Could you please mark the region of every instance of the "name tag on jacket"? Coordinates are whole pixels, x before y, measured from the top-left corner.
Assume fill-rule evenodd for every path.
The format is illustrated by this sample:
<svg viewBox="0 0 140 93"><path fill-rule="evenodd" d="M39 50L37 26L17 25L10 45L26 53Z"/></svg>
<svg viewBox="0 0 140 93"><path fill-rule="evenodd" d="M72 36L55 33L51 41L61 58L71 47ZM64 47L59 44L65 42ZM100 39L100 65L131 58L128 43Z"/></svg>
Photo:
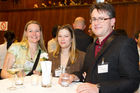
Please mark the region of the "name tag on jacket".
<svg viewBox="0 0 140 93"><path fill-rule="evenodd" d="M100 64L102 65L98 65L98 74L104 73L108 73L108 64Z"/></svg>

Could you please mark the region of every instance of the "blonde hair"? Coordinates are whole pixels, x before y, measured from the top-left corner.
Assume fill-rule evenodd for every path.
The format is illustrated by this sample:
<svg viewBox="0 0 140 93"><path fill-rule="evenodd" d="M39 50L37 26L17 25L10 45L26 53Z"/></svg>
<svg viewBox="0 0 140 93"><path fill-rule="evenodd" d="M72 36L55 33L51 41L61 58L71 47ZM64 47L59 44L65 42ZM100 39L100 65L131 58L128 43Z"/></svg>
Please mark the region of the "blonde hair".
<svg viewBox="0 0 140 93"><path fill-rule="evenodd" d="M72 64L74 63L77 57L77 53L76 44L74 32L74 30L73 30L71 25L67 24L62 26L58 29L56 36L57 44L56 49L53 53L54 58L55 57L59 57L57 56L60 55L61 49L60 45L58 43L58 34L60 30L65 29L69 31L71 35L72 41L71 47L69 53L70 51L70 60Z"/></svg>
<svg viewBox="0 0 140 93"><path fill-rule="evenodd" d="M21 42L26 42L26 44L28 40L25 33L26 33L27 29L30 24L37 24L40 28L40 33L41 33L39 42L38 43L40 47L43 51L46 51L46 49L43 37L42 28L39 22L34 20L30 20L32 21L27 22L24 28L24 31L23 36ZM29 47L29 43L27 46Z"/></svg>

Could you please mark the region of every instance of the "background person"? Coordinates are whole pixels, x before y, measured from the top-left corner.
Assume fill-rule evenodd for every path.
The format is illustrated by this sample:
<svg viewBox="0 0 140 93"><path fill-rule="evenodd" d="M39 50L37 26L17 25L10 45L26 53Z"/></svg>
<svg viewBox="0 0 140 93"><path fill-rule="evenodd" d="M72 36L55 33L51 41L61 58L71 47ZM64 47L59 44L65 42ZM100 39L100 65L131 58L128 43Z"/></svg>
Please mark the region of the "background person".
<svg viewBox="0 0 140 93"><path fill-rule="evenodd" d="M115 31L116 31L118 35L123 35L128 36L126 31L123 29L115 29Z"/></svg>
<svg viewBox="0 0 140 93"><path fill-rule="evenodd" d="M93 37L94 33L92 31L92 25L90 24L88 28L88 30L89 36Z"/></svg>
<svg viewBox="0 0 140 93"><path fill-rule="evenodd" d="M140 31L138 31L135 35L135 41L137 42L137 46L139 57L139 70L140 68Z"/></svg>
<svg viewBox="0 0 140 93"><path fill-rule="evenodd" d="M56 34L59 27L59 25L55 25L52 30L52 39L48 41L48 48L47 46L48 50L49 53L54 51L56 48Z"/></svg>
<svg viewBox="0 0 140 93"><path fill-rule="evenodd" d="M88 46L93 42L93 38L86 34L84 31L86 27L85 20L83 17L77 17L74 21L73 25L75 37L76 39L76 48L80 50L81 51L87 52L86 51Z"/></svg>
<svg viewBox="0 0 140 93"><path fill-rule="evenodd" d="M15 36L14 32L10 31L6 31L4 34L4 43L0 45L0 74L1 72L4 61L7 51L7 50L15 40ZM0 76L0 78L1 78L1 77Z"/></svg>
<svg viewBox="0 0 140 93"><path fill-rule="evenodd" d="M96 37L92 30L92 25L90 23L88 31L90 37L91 36L93 39L94 42L96 39Z"/></svg>
<svg viewBox="0 0 140 93"><path fill-rule="evenodd" d="M21 64L22 65L24 66L25 73L26 75L31 71L35 61L39 52L40 49L42 54L43 53L47 51L46 50L44 43L42 31L42 27L41 26L37 21L32 20L30 21L25 25L24 32L22 39L22 41L21 42L12 44L13 45L9 48L5 59L4 64L1 75L3 77L1 78L6 78L11 77L11 73L10 75L7 71L8 68L12 68L16 66ZM36 71L40 71L41 69L40 64L38 64L35 70Z"/></svg>

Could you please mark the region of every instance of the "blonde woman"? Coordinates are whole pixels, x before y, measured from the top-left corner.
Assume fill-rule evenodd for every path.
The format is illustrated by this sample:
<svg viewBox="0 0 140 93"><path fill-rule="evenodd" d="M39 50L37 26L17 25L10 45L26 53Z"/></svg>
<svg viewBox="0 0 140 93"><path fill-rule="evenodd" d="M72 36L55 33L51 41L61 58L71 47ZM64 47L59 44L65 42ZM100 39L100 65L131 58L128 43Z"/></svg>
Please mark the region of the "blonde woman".
<svg viewBox="0 0 140 93"><path fill-rule="evenodd" d="M37 21L32 20L30 21L25 25L24 32L22 39L22 41L17 43L12 44L12 45L8 50L4 63L4 64L1 75L3 77L1 78L6 78L11 77L11 73L10 75L7 71L7 69L12 68L18 65L23 65L25 72L26 76L32 69L36 59L40 49L42 54L43 53L47 51L46 50L44 43L42 31L42 27L41 26ZM40 71L41 69L41 68L39 63L36 67L35 71Z"/></svg>
<svg viewBox="0 0 140 93"><path fill-rule="evenodd" d="M82 68L85 55L85 53L81 51L76 49L75 41L75 37L74 32L71 26L72 25L66 24L68 25L65 25L59 28L56 36L57 41L57 45L56 50L52 53L49 54L50 61L51 59L52 61L52 70L53 76L60 76L60 75L62 72L63 74L62 69L63 67L63 70L65 70L65 72L69 73L73 73L73 72L81 70L81 68Z"/></svg>

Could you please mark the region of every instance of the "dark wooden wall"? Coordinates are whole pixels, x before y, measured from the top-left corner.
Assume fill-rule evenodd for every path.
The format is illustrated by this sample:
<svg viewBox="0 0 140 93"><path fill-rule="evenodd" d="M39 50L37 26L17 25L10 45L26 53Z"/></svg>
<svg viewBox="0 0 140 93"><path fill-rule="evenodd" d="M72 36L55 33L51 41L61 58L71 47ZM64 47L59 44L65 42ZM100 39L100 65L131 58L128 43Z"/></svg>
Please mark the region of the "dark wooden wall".
<svg viewBox="0 0 140 93"><path fill-rule="evenodd" d="M42 3L45 3L47 6L48 2L49 1L51 1L53 4L53 2L58 3L59 1L63 2L65 0L4 0L5 1L1 0L0 1L0 9L21 9L25 8L23 9L27 8L25 9L29 8L27 9L35 7L34 6L34 4L38 4L39 7L44 7L40 4ZM83 2L90 4L91 3L96 1L94 0L81 0ZM66 0L69 1L71 0ZM79 0L77 0L79 1L81 1Z"/></svg>
<svg viewBox="0 0 140 93"><path fill-rule="evenodd" d="M126 3L114 4L116 11L116 28L121 28L126 30L128 34L129 37L134 37L134 35L139 29L140 31L140 18L139 20L140 14L140 2L136 2L138 3Z"/></svg>
<svg viewBox="0 0 140 93"><path fill-rule="evenodd" d="M5 1L0 0L0 9L18 9L29 8L33 8L34 4L40 4L44 1L46 0L3 0Z"/></svg>
<svg viewBox="0 0 140 93"><path fill-rule="evenodd" d="M61 24L59 25L68 24L72 24L73 20L78 16L83 16L87 20L87 24L88 24L89 18L89 6L78 6L76 7L63 7L55 8L39 9L35 9L13 10L4 11L0 11L0 21L8 21L8 29L11 30L15 31L15 33L17 37L18 40L22 40L21 39L23 32L24 27L27 22L31 20L36 20L40 22L43 28L44 40L45 38L46 44L48 40L51 39L51 33L52 27L56 24ZM2 32L0 32L0 33L4 33ZM1 39L3 39L2 37Z"/></svg>
<svg viewBox="0 0 140 93"><path fill-rule="evenodd" d="M51 38L51 33L52 27L56 24L61 24L59 25L66 24L72 24L75 18L79 16L85 17L87 25L88 27L90 18L89 13L89 9L90 5L85 5L83 6L73 6L61 7L49 8L31 9L33 8L27 9L14 9L0 10L0 21L8 21L8 29L14 31L18 40L21 40L23 32L24 27L27 21L28 22L30 20L36 20L40 22L43 28L43 32L45 41L47 43ZM138 30L140 30L140 23L139 19L140 13L140 2L127 2L125 3L112 3L116 10L116 28L118 28L125 29L130 37L133 37L135 32ZM4 32L0 31L0 43L3 43L3 33ZM86 30L86 32L88 28L87 26ZM25 0L21 0L19 1L23 1ZM31 0L27 0L29 1Z"/></svg>
<svg viewBox="0 0 140 93"><path fill-rule="evenodd" d="M47 6L48 1L51 1L53 3L54 2L58 3L58 1L62 1L61 2L65 0L0 0L0 9L23 9L27 8L25 9L29 8L27 9L35 7L34 6L34 4L38 4L39 7L44 7L40 4L42 3L45 3ZM129 2L136 1L134 2L139 1L140 1L140 0L104 0L107 2L111 2L109 1L114 2ZM94 2L96 2L96 0L72 0L75 1L81 1L81 2L90 4ZM66 0L69 1L71 0Z"/></svg>

